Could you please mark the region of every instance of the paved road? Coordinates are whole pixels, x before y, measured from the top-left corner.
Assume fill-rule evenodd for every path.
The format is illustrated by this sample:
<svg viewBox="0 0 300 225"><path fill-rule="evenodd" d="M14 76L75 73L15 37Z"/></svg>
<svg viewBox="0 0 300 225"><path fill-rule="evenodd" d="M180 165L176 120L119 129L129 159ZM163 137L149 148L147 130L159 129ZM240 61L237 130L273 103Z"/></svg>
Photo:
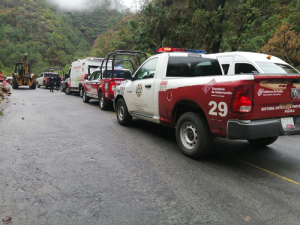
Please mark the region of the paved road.
<svg viewBox="0 0 300 225"><path fill-rule="evenodd" d="M57 91L51 93L43 88L34 90L24 88L12 91L9 104L3 102L0 106L5 108L3 117L0 117L1 138L0 173L0 219L10 215L14 224L171 224L300 224L300 139L296 136L281 137L270 147L258 150L252 149L246 141L231 141L216 139L214 147L214 154L205 160L196 161L183 156L178 150L173 129L134 119L132 127L123 127L119 125L113 111L100 111L97 100L86 104L76 95L69 96Z"/></svg>

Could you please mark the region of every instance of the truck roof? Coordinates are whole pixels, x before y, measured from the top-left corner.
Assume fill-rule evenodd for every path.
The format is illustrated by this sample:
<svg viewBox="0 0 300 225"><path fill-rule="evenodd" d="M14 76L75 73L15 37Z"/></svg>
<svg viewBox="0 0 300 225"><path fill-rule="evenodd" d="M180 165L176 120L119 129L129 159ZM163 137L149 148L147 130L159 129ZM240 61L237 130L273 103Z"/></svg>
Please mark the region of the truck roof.
<svg viewBox="0 0 300 225"><path fill-rule="evenodd" d="M270 62L284 64L288 65L288 63L287 63L281 59L275 56L265 54L261 53L245 52L239 51L235 51L237 52L228 52L220 53L208 54L208 56L213 56L219 58L219 57L234 56L239 56L239 61L249 61L256 62L254 61L266 62ZM268 58L269 56L270 58L270 59ZM237 61L236 59L235 61Z"/></svg>

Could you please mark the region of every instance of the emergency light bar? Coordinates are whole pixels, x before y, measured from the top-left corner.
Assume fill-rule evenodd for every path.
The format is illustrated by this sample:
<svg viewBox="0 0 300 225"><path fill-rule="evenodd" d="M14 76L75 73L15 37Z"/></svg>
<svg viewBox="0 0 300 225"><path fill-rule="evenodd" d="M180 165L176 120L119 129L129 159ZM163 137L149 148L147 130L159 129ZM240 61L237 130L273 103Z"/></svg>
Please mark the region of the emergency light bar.
<svg viewBox="0 0 300 225"><path fill-rule="evenodd" d="M198 53L206 54L206 51L204 50L199 50L189 49L179 48L163 47L164 48L160 48L159 47L158 52L162 53L160 52L183 52Z"/></svg>

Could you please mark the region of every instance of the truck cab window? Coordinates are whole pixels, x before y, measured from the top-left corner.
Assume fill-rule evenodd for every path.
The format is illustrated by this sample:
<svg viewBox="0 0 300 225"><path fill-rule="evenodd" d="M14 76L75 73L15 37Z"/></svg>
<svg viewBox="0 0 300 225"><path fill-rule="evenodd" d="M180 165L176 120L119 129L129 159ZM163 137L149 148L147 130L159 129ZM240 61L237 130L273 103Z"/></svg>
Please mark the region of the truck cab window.
<svg viewBox="0 0 300 225"><path fill-rule="evenodd" d="M89 78L88 80L94 80L94 77L96 72L94 72Z"/></svg>
<svg viewBox="0 0 300 225"><path fill-rule="evenodd" d="M222 67L225 75L227 75L229 70L229 66L231 65L227 64L222 64Z"/></svg>
<svg viewBox="0 0 300 225"><path fill-rule="evenodd" d="M137 72L135 76L136 79L145 79L154 78L157 65L159 58L153 58L155 59L151 59L144 64Z"/></svg>
<svg viewBox="0 0 300 225"><path fill-rule="evenodd" d="M252 65L248 63L236 63L235 66L235 74L252 74L253 72L257 72L258 74L258 70Z"/></svg>
<svg viewBox="0 0 300 225"><path fill-rule="evenodd" d="M218 61L219 60L207 58L193 57L170 57L169 59L167 71L167 77L192 77L205 76L218 75L222 75L222 73L220 65Z"/></svg>
<svg viewBox="0 0 300 225"><path fill-rule="evenodd" d="M97 71L93 73L94 75L93 80L95 80L99 78L100 72L101 71Z"/></svg>

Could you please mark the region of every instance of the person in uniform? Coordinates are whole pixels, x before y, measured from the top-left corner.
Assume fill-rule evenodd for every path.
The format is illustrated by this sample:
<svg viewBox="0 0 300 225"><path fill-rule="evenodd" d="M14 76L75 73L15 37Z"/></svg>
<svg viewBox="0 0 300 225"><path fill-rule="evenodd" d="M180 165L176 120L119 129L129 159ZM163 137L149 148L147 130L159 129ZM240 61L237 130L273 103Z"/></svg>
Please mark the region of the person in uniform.
<svg viewBox="0 0 300 225"><path fill-rule="evenodd" d="M55 83L55 78L52 74L49 78L50 84L50 92L53 92L54 87Z"/></svg>

